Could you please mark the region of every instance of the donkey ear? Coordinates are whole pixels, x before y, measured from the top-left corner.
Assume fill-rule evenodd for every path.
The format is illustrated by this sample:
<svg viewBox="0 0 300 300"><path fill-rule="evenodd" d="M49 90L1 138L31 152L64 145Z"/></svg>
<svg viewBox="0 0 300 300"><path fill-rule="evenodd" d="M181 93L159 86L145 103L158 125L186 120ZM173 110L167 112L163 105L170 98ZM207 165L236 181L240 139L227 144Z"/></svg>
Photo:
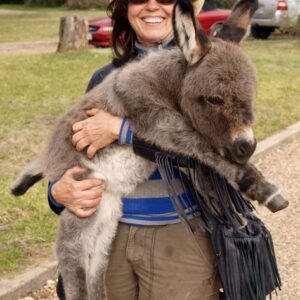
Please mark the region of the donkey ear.
<svg viewBox="0 0 300 300"><path fill-rule="evenodd" d="M205 0L192 0L192 3L195 16L197 16L200 12L203 6Z"/></svg>
<svg viewBox="0 0 300 300"><path fill-rule="evenodd" d="M234 6L231 14L220 30L216 34L215 36L228 41L239 43L246 34L247 33L247 29L250 24L252 16L258 7L258 0L239 0Z"/></svg>
<svg viewBox="0 0 300 300"><path fill-rule="evenodd" d="M178 0L176 5L174 9L173 18L173 27L176 41L179 47L183 53L188 63L192 65L200 61L203 56L208 52L211 47L211 43L209 39L205 33L202 29L197 30L197 27L192 3L188 0Z"/></svg>

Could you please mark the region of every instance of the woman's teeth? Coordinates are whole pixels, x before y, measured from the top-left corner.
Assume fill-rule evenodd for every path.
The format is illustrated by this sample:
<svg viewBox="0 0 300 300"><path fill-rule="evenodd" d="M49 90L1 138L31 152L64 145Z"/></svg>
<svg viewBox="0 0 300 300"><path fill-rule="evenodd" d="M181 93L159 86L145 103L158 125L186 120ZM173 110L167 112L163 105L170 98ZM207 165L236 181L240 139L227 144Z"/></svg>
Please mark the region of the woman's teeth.
<svg viewBox="0 0 300 300"><path fill-rule="evenodd" d="M147 23L161 23L163 20L163 18L159 17L145 17L147 18L143 18L143 21Z"/></svg>

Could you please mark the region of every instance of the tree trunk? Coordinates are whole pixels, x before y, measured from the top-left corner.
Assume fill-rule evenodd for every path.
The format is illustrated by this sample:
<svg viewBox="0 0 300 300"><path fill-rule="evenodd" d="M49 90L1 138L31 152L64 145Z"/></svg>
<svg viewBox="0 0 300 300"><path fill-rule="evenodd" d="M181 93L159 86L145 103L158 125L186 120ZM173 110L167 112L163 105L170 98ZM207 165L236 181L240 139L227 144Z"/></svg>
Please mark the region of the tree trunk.
<svg viewBox="0 0 300 300"><path fill-rule="evenodd" d="M65 17L61 17L60 22L59 42L57 52L79 51L87 49L88 45L87 35L88 33L88 23L87 19L83 17L71 16L67 16Z"/></svg>
<svg viewBox="0 0 300 300"><path fill-rule="evenodd" d="M295 33L296 37L300 38L300 16L298 16L297 22L295 26Z"/></svg>

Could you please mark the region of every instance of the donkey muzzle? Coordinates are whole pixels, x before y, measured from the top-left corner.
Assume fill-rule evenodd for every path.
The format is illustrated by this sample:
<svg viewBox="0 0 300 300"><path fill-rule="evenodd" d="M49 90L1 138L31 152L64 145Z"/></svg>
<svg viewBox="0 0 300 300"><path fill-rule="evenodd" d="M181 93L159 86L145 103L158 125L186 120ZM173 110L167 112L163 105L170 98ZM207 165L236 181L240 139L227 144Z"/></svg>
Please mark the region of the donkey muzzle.
<svg viewBox="0 0 300 300"><path fill-rule="evenodd" d="M274 213L278 211L282 210L289 206L289 202L280 194L280 191L278 191L272 195L268 198L264 204L268 209Z"/></svg>
<svg viewBox="0 0 300 300"><path fill-rule="evenodd" d="M241 165L247 163L247 162L250 158L254 152L257 144L255 139L251 140L246 139L242 138L237 138L232 145L226 147L225 150L225 157L230 160Z"/></svg>

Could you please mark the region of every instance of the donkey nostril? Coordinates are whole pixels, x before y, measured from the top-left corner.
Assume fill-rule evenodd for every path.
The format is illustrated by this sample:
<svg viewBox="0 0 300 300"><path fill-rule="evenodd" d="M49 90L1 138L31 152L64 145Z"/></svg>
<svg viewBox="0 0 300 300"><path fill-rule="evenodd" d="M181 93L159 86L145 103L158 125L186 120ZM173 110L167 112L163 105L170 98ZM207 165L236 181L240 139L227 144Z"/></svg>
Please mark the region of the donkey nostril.
<svg viewBox="0 0 300 300"><path fill-rule="evenodd" d="M245 164L249 159L254 152L256 148L256 143L255 139L251 141L244 139L237 139L234 143L225 147L224 148L224 157L236 163L241 164Z"/></svg>
<svg viewBox="0 0 300 300"><path fill-rule="evenodd" d="M256 140L250 141L249 140L240 138L241 139L236 139L234 143L226 146L223 149L223 156L229 160L242 165L246 163L254 152L256 148Z"/></svg>
<svg viewBox="0 0 300 300"><path fill-rule="evenodd" d="M254 145L249 143L250 142L244 141L238 141L236 144L236 148L235 146L237 156L242 157L247 157L251 155L254 152L255 148L255 143Z"/></svg>

